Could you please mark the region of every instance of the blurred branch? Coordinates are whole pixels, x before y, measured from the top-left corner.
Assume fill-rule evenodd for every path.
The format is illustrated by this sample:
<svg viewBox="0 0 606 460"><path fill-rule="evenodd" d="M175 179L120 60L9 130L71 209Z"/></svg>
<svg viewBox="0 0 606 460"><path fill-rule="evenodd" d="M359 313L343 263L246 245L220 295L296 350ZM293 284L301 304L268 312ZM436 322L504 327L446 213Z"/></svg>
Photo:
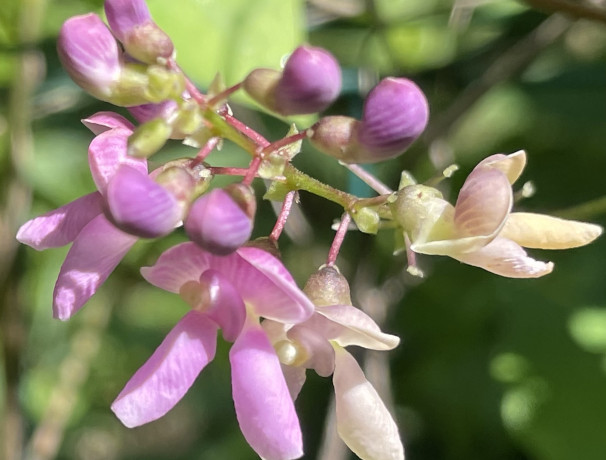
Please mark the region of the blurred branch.
<svg viewBox="0 0 606 460"><path fill-rule="evenodd" d="M19 56L17 60L8 102L8 131L10 147L10 164L7 170L7 177L2 181L5 185L6 202L0 215L0 286L4 287L0 311L0 323L5 380L6 378L4 412L0 426L0 444L3 446L0 455L7 460L17 460L22 458L23 433L23 420L18 396L22 345L26 335L26 329L23 323L21 307L17 294L17 286L8 281L11 276L18 244L15 238L16 231L29 209L32 192L19 173L33 155L33 142L31 128L31 99L44 74L44 58L40 52L26 47ZM46 8L46 0L24 0L19 3L18 17L14 18L18 25L18 40L20 44L36 43Z"/></svg>
<svg viewBox="0 0 606 460"><path fill-rule="evenodd" d="M582 18L587 19L594 20L606 23L606 10L586 3L582 1L556 0L522 0L527 4L534 8L554 13L559 13L578 19Z"/></svg>
<svg viewBox="0 0 606 460"><path fill-rule="evenodd" d="M451 128L460 118L468 110L491 89L523 72L534 60L539 54L563 35L572 26L572 21L559 15L554 15L549 17L534 30L507 50L490 65L479 79L469 85L457 99L431 123L423 137L429 146L435 141L446 135Z"/></svg>
<svg viewBox="0 0 606 460"><path fill-rule="evenodd" d="M605 196L577 205L561 210L553 212L553 214L559 217L578 220L586 220L591 219L597 216L606 214L606 196Z"/></svg>

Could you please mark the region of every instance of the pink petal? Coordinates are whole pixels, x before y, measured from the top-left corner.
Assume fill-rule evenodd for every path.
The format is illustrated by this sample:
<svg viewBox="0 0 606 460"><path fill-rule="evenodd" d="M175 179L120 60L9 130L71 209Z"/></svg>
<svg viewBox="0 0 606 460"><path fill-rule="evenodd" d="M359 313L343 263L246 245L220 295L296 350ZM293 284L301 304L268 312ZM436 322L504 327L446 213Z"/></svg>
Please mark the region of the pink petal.
<svg viewBox="0 0 606 460"><path fill-rule="evenodd" d="M334 350L328 339L320 331L312 327L307 322L302 326L296 326L289 330L288 337L305 350L303 353L307 356L307 360L301 364L306 368L314 369L319 376L326 377L332 375L334 368Z"/></svg>
<svg viewBox="0 0 606 460"><path fill-rule="evenodd" d="M303 455L302 444L302 436L297 415L276 354L267 337L259 325L252 323L247 324L230 351L230 361L232 369L232 392L238 421L242 432L247 441L260 456L268 460L283 460L299 458Z"/></svg>
<svg viewBox="0 0 606 460"><path fill-rule="evenodd" d="M151 16L144 0L106 0L104 4L107 19L111 29L115 36L122 42L126 33L135 27L143 24L151 20Z"/></svg>
<svg viewBox="0 0 606 460"><path fill-rule="evenodd" d="M134 128L133 124L125 118L120 115L113 112L106 111L102 111L80 121L96 135L100 134L110 129L119 128L130 130L132 132Z"/></svg>
<svg viewBox="0 0 606 460"><path fill-rule="evenodd" d="M152 103L129 107L127 109L135 118L138 122L143 123L158 118L162 118L167 119L172 116L178 109L177 103L173 100L168 100L158 103Z"/></svg>
<svg viewBox="0 0 606 460"><path fill-rule="evenodd" d="M123 163L117 170L107 185L106 192L106 197L109 215L118 228L137 236L148 238L157 238L168 234L181 222L182 210L175 197L159 184L152 180L146 173L133 168Z"/></svg>
<svg viewBox="0 0 606 460"><path fill-rule="evenodd" d="M231 283L217 271L209 269L200 276L200 286L206 293L206 300L204 313L213 320L220 326L224 339L231 342L235 341L242 329L246 316L246 308L242 299L237 291Z"/></svg>
<svg viewBox="0 0 606 460"><path fill-rule="evenodd" d="M523 149L508 155L500 154L491 155L480 162L474 169L489 168L500 170L502 172L506 175L510 183L513 184L520 176L526 164L526 153Z"/></svg>
<svg viewBox="0 0 606 460"><path fill-rule="evenodd" d="M216 325L198 312L190 311L174 327L149 359L131 378L111 406L112 410L125 426L132 428L153 421L163 416L178 403L191 386L204 367L214 358L216 349Z"/></svg>
<svg viewBox="0 0 606 460"><path fill-rule="evenodd" d="M335 334L326 338L333 340L343 347L351 345L355 345L374 350L389 350L394 348L399 344L400 340L398 337L388 334L382 332L377 324L365 313L361 310L353 306L347 305L335 305L331 306L319 307L316 310L317 314L322 316L341 327L334 331Z"/></svg>
<svg viewBox="0 0 606 460"><path fill-rule="evenodd" d="M452 256L464 263L482 268L490 272L503 276L513 278L535 278L543 276L549 273L553 270L553 263L550 262L546 263L530 258L524 250L518 244L511 240L497 236L492 242L480 249L474 252Z"/></svg>
<svg viewBox="0 0 606 460"><path fill-rule="evenodd" d="M283 364L281 366L284 377L289 390L290 395L293 401L295 401L299 394L306 380L306 368L301 366L291 366Z"/></svg>
<svg viewBox="0 0 606 460"><path fill-rule="evenodd" d="M137 240L137 238L122 232L109 223L104 215L98 215L87 224L78 235L68 253L60 271L54 290L53 314L56 319L67 320L82 307L108 277L131 247Z"/></svg>
<svg viewBox="0 0 606 460"><path fill-rule="evenodd" d="M93 179L99 191L104 194L108 183L117 171L120 165L125 164L143 173L147 173L147 160L140 158L135 158L127 155L127 144L128 138L133 132L122 128L116 128L104 132L95 137L91 143L88 151L89 163Z"/></svg>
<svg viewBox="0 0 606 460"><path fill-rule="evenodd" d="M237 252L227 256L216 256L206 252L193 243L183 243L164 252L152 267L144 267L140 270L145 279L152 284L168 291L178 293L182 285L189 281L197 281L201 273L212 267L231 282L246 303L253 306L256 314L263 317L287 323L299 323L313 315L314 306L296 284L289 273L279 260L261 249L250 247L240 248Z"/></svg>
<svg viewBox="0 0 606 460"><path fill-rule="evenodd" d="M347 351L339 347L336 351L336 362L333 382L335 391L337 430L340 436L352 451L362 459L404 460L404 453L397 426L386 407L373 387L366 379L356 360Z"/></svg>
<svg viewBox="0 0 606 460"><path fill-rule="evenodd" d="M102 213L102 201L101 196L97 191L77 199L70 203L31 220L22 225L17 234L17 240L32 247L37 250L63 246L73 241L84 227L95 217Z"/></svg>
<svg viewBox="0 0 606 460"><path fill-rule="evenodd" d="M454 223L460 237L484 236L495 235L504 224L507 216L511 210L513 202L513 197L511 187L505 174L496 169L484 168L476 168L467 178L460 192L455 206Z"/></svg>

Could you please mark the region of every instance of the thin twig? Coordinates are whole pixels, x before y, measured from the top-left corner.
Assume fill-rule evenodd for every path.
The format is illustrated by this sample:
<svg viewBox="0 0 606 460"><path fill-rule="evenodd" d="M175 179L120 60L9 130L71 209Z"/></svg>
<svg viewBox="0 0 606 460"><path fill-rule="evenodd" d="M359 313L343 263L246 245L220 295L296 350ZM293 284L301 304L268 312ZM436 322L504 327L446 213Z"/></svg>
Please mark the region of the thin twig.
<svg viewBox="0 0 606 460"><path fill-rule="evenodd" d="M606 10L593 6L585 2L581 1L555 0L525 0L523 1L534 8L554 13L560 13L578 19L586 19L598 21L606 23Z"/></svg>

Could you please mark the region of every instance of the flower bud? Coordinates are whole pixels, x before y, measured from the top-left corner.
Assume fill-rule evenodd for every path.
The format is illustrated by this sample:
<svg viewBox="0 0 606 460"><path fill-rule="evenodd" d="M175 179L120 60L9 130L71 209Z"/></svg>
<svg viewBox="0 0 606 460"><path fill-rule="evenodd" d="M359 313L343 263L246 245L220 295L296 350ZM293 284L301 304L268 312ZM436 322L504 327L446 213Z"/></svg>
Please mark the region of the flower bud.
<svg viewBox="0 0 606 460"><path fill-rule="evenodd" d="M373 163L396 157L410 146L423 131L427 125L429 111L427 101L423 93L412 81L402 78L385 78L369 94L365 102L362 119L359 123L346 117L328 117L319 121L312 129L310 140L314 146L323 152L347 163Z"/></svg>
<svg viewBox="0 0 606 460"><path fill-rule="evenodd" d="M169 119L178 109L177 103L173 100L166 100L159 103L152 103L128 107L128 110L140 124L157 118Z"/></svg>
<svg viewBox="0 0 606 460"><path fill-rule="evenodd" d="M173 43L166 33L154 23L144 0L105 0L105 10L108 22L113 33L124 46L127 53L139 61L150 64L156 63L159 58L169 59L174 51Z"/></svg>
<svg viewBox="0 0 606 460"><path fill-rule="evenodd" d="M137 236L148 238L155 238L168 234L178 225L182 218L182 210L174 196L160 185L152 180L148 175L123 164L108 183L105 197L107 202L106 216L120 229Z"/></svg>
<svg viewBox="0 0 606 460"><path fill-rule="evenodd" d="M268 69L257 69L251 72L244 81L244 88L251 97L269 109L282 115L290 115L316 113L326 109L338 96L341 86L341 71L338 63L330 53L320 48L305 46L301 46L296 49L288 59L282 72Z"/></svg>
<svg viewBox="0 0 606 460"><path fill-rule="evenodd" d="M116 41L101 19L95 14L91 13L70 18L64 22L59 33L57 51L62 64L72 79L82 88L99 99L109 101L120 78L121 70L120 52Z"/></svg>
<svg viewBox="0 0 606 460"><path fill-rule="evenodd" d="M350 287L345 277L341 274L336 266L323 266L315 273L310 276L303 290L312 302L318 307L334 305L352 305L350 294Z"/></svg>
<svg viewBox="0 0 606 460"><path fill-rule="evenodd" d="M224 189L215 189L202 196L192 204L190 211L185 221L185 230L190 239L206 250L215 254L224 255L232 253L247 241L251 236L253 225L252 221L256 205L253 192L246 186L236 186Z"/></svg>
<svg viewBox="0 0 606 460"><path fill-rule="evenodd" d="M171 135L172 130L169 124L163 118L156 118L137 127L128 140L128 155L139 158L148 158L162 148Z"/></svg>

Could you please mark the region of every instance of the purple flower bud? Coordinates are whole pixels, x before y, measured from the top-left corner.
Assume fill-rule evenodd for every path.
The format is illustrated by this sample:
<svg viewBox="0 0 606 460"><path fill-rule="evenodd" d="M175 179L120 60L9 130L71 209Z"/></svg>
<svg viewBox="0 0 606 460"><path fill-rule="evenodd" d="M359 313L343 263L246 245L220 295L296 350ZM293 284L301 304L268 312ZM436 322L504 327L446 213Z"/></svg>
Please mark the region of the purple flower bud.
<svg viewBox="0 0 606 460"><path fill-rule="evenodd" d="M177 103L173 100L167 100L159 103L152 103L128 107L128 111L132 114L139 123L144 123L152 120L156 118L162 118L166 120L174 114L178 109Z"/></svg>
<svg viewBox="0 0 606 460"><path fill-rule="evenodd" d="M385 78L368 94L364 107L362 123L358 132L358 142L372 154L373 158L369 158L368 162L380 161L397 156L410 146L424 130L428 122L429 110L428 103L421 89L413 82L404 78Z"/></svg>
<svg viewBox="0 0 606 460"><path fill-rule="evenodd" d="M312 302L317 306L342 305L351 305L350 289L349 284L346 279L340 272L336 266L324 266L315 273L310 276L303 290Z"/></svg>
<svg viewBox="0 0 606 460"><path fill-rule="evenodd" d="M159 58L170 58L174 51L173 43L166 33L154 23L144 0L105 0L105 10L110 28L129 54L140 61L151 64L156 63Z"/></svg>
<svg viewBox="0 0 606 460"><path fill-rule="evenodd" d="M105 214L119 229L140 237L153 238L159 237L170 233L180 221L182 217L182 209L175 197L160 185L155 182L146 174L126 165L122 165L115 174L108 184L106 192L107 209Z"/></svg>
<svg viewBox="0 0 606 460"><path fill-rule="evenodd" d="M235 251L250 238L253 226L250 205L243 208L239 203L243 202L226 189L214 189L194 202L185 221L185 230L190 239L209 252L220 255L226 255ZM254 196L249 188L248 195L252 196L254 203ZM252 200L247 200L249 205Z"/></svg>
<svg viewBox="0 0 606 460"><path fill-rule="evenodd" d="M412 81L402 78L385 78L368 95L364 107L362 120L358 121L350 117L336 116L324 117L314 125L309 138L313 145L321 151L347 163L373 163L396 157L411 145L427 126L429 111L427 101L422 91Z"/></svg>
<svg viewBox="0 0 606 460"><path fill-rule="evenodd" d="M61 28L58 39L58 55L64 67L75 82L85 90L101 100L107 100L112 96L114 89L119 82L121 71L120 52L116 41L101 19L95 14L89 14L72 17L66 21Z"/></svg>
<svg viewBox="0 0 606 460"><path fill-rule="evenodd" d="M335 58L327 51L321 48L305 46L299 46L291 55L285 65L282 76L275 89L274 95L276 112L285 115L316 113L324 110L333 103L339 94L341 86L341 73L339 65Z"/></svg>
<svg viewBox="0 0 606 460"><path fill-rule="evenodd" d="M335 58L324 49L306 46L301 46L293 52L286 63L282 73L269 69L255 69L244 79L244 88L251 97L267 108L282 115L306 114L319 112L327 108L338 96L341 86L341 73L339 65Z"/></svg>

